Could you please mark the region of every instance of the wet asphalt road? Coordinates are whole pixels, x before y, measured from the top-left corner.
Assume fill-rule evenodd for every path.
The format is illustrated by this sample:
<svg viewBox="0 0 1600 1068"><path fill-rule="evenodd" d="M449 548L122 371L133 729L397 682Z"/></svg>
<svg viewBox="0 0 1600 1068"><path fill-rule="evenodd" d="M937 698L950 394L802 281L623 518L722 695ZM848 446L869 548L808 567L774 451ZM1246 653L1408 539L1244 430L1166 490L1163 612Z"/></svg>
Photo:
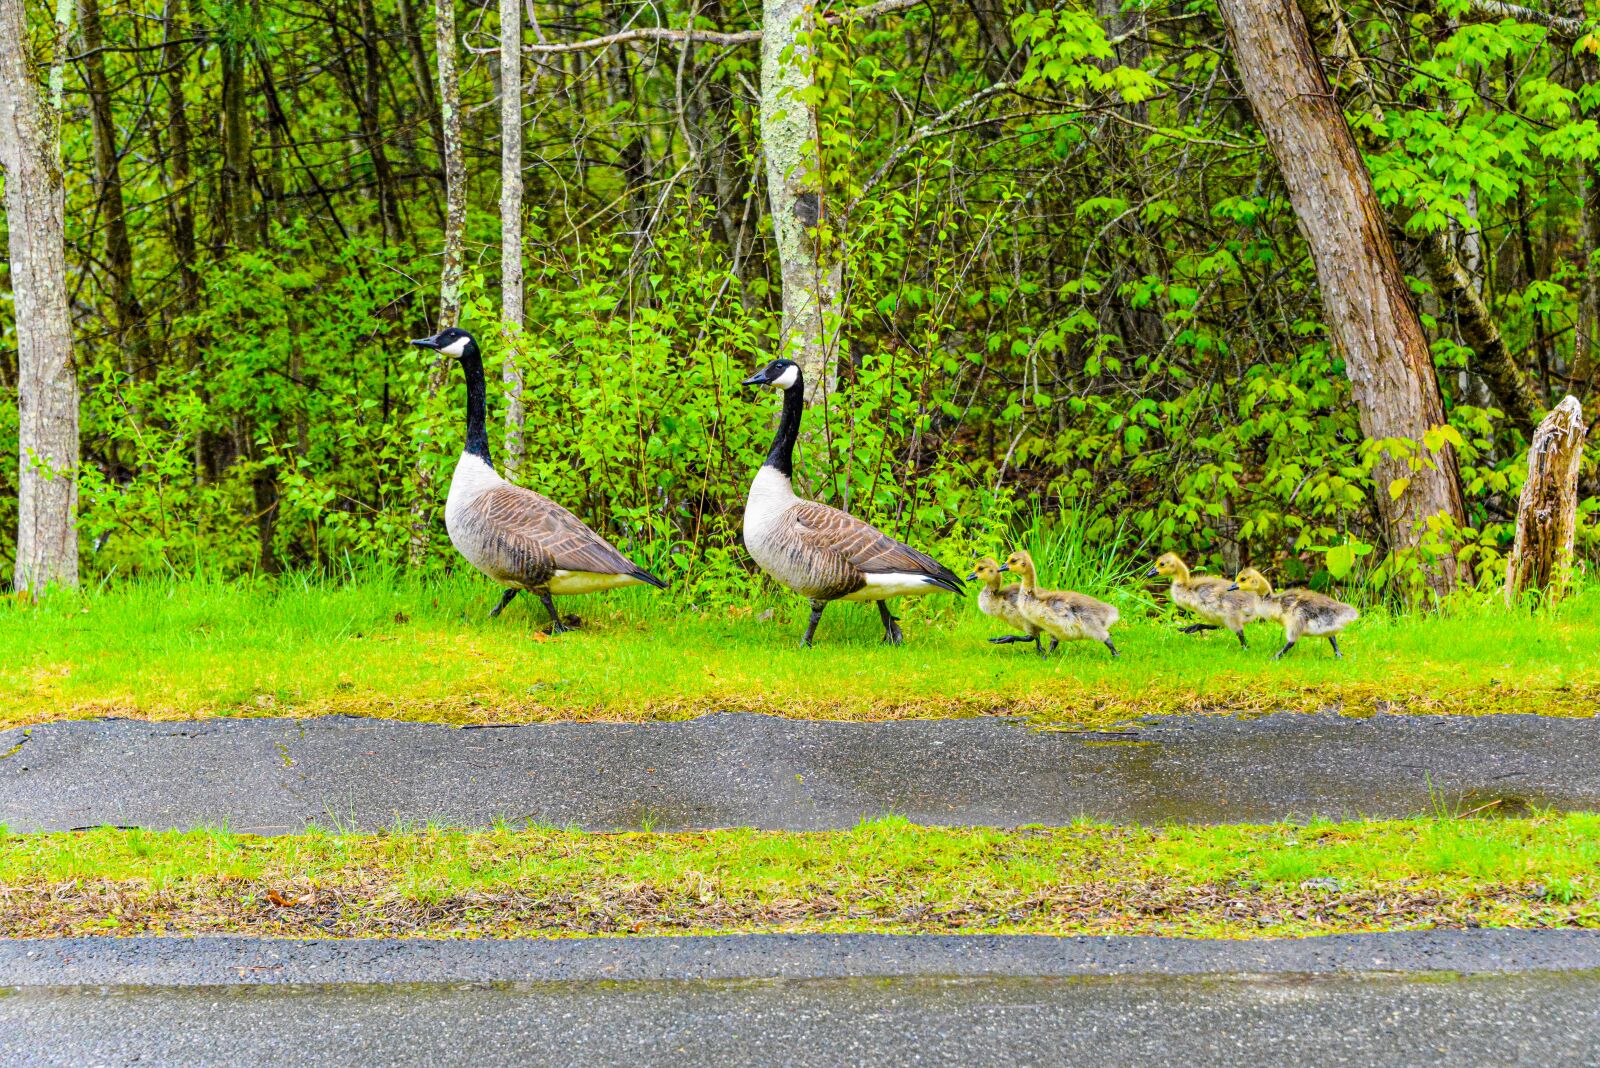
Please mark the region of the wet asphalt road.
<svg viewBox="0 0 1600 1068"><path fill-rule="evenodd" d="M236 936L172 937L86 937L0 940L0 987L182 987L235 985L374 984L889 978L986 978L1407 973L1501 974L1540 971L1600 972L1600 931L1430 930L1285 939L1189 939L1143 936L1073 937L1014 935L761 934L709 936L488 940L371 939L267 939Z"/></svg>
<svg viewBox="0 0 1600 1068"><path fill-rule="evenodd" d="M848 828L863 818L893 813L923 824L977 825L1064 824L1081 817L1122 822L1261 822L1300 817L1401 817L1446 810L1516 815L1535 807L1600 809L1600 718L1384 716L1369 719L1283 714L1249 720L1209 715L1153 719L1127 734L1039 732L1005 719L841 723L724 713L684 723L556 723L485 729L335 717L306 720L224 719L177 724L118 720L58 723L0 733L0 768L0 820L14 831L54 830L106 824L159 828L227 825L242 832L287 833L313 825L367 831L423 822L480 828L500 820L602 830L748 826L792 830Z"/></svg>
<svg viewBox="0 0 1600 1068"><path fill-rule="evenodd" d="M389 1065L864 1065L973 1066L1085 1065L1106 1068L1176 1064L1238 1068L1298 1066L1594 1066L1600 1045L1600 974L1535 974L1474 977L1313 977L1292 975L1067 979L838 979L469 985L28 989L0 996L0 1062L11 1066L158 1065L384 1066Z"/></svg>

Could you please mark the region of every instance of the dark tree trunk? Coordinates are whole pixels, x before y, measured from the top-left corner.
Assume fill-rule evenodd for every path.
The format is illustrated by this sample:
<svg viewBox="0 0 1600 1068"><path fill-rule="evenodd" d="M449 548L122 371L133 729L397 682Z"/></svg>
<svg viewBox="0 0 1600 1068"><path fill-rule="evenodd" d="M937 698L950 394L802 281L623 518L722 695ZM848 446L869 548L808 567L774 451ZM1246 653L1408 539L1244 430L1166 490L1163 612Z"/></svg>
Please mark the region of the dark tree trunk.
<svg viewBox="0 0 1600 1068"><path fill-rule="evenodd" d="M1457 525L1465 523L1456 456L1447 442L1431 452L1423 442L1429 431L1446 423L1429 345L1406 285L1364 162L1314 51L1303 15L1294 0L1222 0L1220 5L1238 74L1283 178L1316 266L1328 328L1346 365L1363 432L1371 440L1398 443L1410 456L1386 449L1376 465L1377 499L1393 549L1417 550L1426 539L1428 520L1438 517ZM1448 555L1429 568L1430 584L1440 593L1456 585L1457 564Z"/></svg>

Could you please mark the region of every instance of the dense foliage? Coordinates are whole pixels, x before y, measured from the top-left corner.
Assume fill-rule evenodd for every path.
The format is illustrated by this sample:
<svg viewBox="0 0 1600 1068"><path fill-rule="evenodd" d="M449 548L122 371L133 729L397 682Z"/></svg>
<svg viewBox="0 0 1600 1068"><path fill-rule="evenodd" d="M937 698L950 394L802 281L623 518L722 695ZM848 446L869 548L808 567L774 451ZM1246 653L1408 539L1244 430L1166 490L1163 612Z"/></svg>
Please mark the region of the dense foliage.
<svg viewBox="0 0 1600 1068"><path fill-rule="evenodd" d="M977 0L825 25L815 41L828 242L845 267L841 390L817 413L802 465L811 490L963 561L1001 541L1024 509L1087 511L1101 536L1187 550L1222 567L1255 561L1319 582L1383 560L1369 442L1362 441L1341 363L1320 321L1316 276L1237 79L1211 2L1013 5ZM348 558L404 558L419 459L447 474L460 443L460 381L429 397L426 355L404 341L433 329L443 202L431 13L410 0L132 0L97 11L105 41L82 40L68 74L68 241L84 407L83 538L86 573L336 566ZM530 57L526 136L527 332L507 337L498 322L498 110L493 7L460 6L468 171L468 327L483 337L492 370L514 358L527 380L528 460L517 477L571 506L639 556L712 594L748 566L736 533L745 487L772 423L772 400L743 395L736 383L776 345L779 300L762 170L753 46L653 41ZM1444 230L1544 404L1592 386L1571 378L1587 267L1583 194L1600 154L1600 85L1588 79L1593 39L1485 14L1465 0L1347 8L1366 89L1336 72L1433 341L1474 528L1463 535L1485 576L1508 544L1527 440L1476 374L1453 306L1440 302L1416 252L1419 234ZM760 6L535 2L538 40L570 41L640 25L759 29ZM0 304L0 451L15 453L16 356L8 304ZM0 465L0 573L9 569L16 471ZM95 107L115 142L96 160ZM1593 459L1585 462L1585 515L1596 505Z"/></svg>

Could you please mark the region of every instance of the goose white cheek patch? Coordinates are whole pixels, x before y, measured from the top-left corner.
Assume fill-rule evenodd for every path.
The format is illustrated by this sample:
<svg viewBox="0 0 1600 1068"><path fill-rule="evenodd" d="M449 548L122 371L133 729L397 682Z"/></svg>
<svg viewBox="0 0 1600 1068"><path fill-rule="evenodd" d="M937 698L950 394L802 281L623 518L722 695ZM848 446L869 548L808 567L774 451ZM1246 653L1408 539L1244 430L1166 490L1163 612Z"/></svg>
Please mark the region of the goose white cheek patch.
<svg viewBox="0 0 1600 1068"><path fill-rule="evenodd" d="M798 377L799 371L798 367L792 366L784 371L778 378L773 380L772 384L777 388L783 389L787 389L793 386Z"/></svg>
<svg viewBox="0 0 1600 1068"><path fill-rule="evenodd" d="M468 338L462 337L440 351L449 355L458 357L463 354Z"/></svg>

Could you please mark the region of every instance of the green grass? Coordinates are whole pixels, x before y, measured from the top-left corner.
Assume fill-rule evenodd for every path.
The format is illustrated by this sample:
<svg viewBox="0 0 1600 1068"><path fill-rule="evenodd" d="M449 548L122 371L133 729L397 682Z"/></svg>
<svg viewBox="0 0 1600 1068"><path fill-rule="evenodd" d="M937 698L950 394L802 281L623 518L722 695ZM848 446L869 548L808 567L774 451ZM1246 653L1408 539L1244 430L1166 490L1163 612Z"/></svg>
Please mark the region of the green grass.
<svg viewBox="0 0 1600 1068"><path fill-rule="evenodd" d="M926 829L895 819L873 821L848 832L788 833L736 830L674 834L598 834L542 829L459 832L427 830L375 835L310 834L266 839L221 831L155 832L114 830L0 837L0 936L235 932L268 935L530 936L728 931L982 931L1213 936L1294 935L1439 926L1600 927L1600 815L1566 815L1502 821L1446 818L1339 824L1134 828L1085 823L1061 829Z"/></svg>
<svg viewBox="0 0 1600 1068"><path fill-rule="evenodd" d="M1346 659L1334 661L1325 642L1308 639L1283 662L1269 659L1282 640L1275 623L1252 624L1250 650L1240 650L1227 633L1182 636L1141 582L1117 588L1125 622L1114 632L1124 656L1115 662L1097 645L1078 643L1045 661L1023 646L991 646L984 639L1001 631L968 599L940 596L902 605L906 646L882 648L877 614L870 605L831 605L811 651L796 648L806 608L797 597L758 597L734 607L690 605L672 591L631 590L563 601L563 609L584 615L584 629L550 640L538 602L524 596L498 620L485 620L497 591L478 578L419 580L359 576L343 583L323 580L139 582L30 602L0 600L0 726L103 715L165 717L342 713L463 723L575 718L682 718L714 710L747 710L820 717L857 718L1013 713L1084 725L1105 725L1145 713L1338 708L1351 715L1386 711L1592 715L1600 692L1600 591L1590 590L1540 617L1486 600L1443 615L1394 617L1371 611L1345 634Z"/></svg>

